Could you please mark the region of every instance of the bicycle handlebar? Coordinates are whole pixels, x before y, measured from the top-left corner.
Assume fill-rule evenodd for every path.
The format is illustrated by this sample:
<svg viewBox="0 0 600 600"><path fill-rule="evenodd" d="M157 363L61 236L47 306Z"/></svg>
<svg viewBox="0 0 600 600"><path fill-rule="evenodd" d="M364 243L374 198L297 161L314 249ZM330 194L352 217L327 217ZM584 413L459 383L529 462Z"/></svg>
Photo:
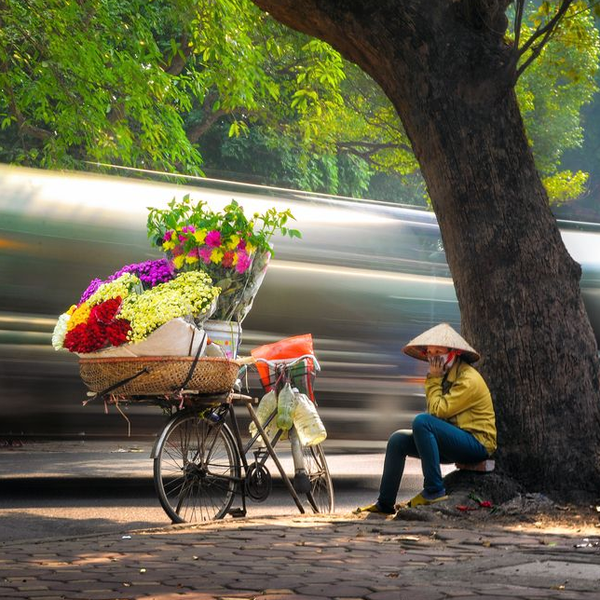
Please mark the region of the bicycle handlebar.
<svg viewBox="0 0 600 600"><path fill-rule="evenodd" d="M288 367L292 367L293 366L302 360L307 358L312 360L316 371L320 371L321 369L317 359L314 355L310 354L305 354L299 357L291 358L280 358L272 360L261 358L255 358L255 362L260 362L272 366L284 365Z"/></svg>

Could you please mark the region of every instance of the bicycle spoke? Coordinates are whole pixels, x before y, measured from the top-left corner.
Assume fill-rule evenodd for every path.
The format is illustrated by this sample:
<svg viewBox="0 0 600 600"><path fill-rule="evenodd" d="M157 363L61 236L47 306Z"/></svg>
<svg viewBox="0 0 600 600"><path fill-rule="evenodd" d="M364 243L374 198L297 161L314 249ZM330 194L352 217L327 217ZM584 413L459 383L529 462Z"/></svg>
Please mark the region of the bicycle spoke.
<svg viewBox="0 0 600 600"><path fill-rule="evenodd" d="M213 425L196 415L181 415L173 423L163 439L155 461L155 477L161 503L173 521L196 521L221 518L230 506L239 481L239 465L237 461L237 455L231 434L225 424Z"/></svg>

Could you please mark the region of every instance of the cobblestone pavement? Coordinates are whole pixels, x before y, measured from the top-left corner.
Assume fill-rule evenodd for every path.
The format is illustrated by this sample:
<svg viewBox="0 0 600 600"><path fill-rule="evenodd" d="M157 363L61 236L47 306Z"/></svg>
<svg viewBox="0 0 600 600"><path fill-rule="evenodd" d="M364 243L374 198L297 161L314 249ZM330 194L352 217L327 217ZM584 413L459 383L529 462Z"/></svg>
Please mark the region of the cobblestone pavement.
<svg viewBox="0 0 600 600"><path fill-rule="evenodd" d="M328 598L346 600L439 600L447 598L524 599L600 599L600 550L597 537L584 539L581 534L516 533L497 528L458 528L454 522L439 526L366 516L336 515L328 516L289 516L219 521L194 526L186 525L75 538L0 544L0 599L173 600L184 598L198 600L323 600Z"/></svg>

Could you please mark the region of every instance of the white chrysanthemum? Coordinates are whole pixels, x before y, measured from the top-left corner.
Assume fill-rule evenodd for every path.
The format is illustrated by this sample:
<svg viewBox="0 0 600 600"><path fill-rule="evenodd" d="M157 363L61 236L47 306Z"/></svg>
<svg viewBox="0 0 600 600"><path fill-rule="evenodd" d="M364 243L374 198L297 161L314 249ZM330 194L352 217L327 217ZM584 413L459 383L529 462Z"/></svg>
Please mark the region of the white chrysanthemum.
<svg viewBox="0 0 600 600"><path fill-rule="evenodd" d="M62 313L59 317L56 325L53 332L52 337L52 344L56 351L63 349L64 340L67 332L67 326L71 316L66 313Z"/></svg>

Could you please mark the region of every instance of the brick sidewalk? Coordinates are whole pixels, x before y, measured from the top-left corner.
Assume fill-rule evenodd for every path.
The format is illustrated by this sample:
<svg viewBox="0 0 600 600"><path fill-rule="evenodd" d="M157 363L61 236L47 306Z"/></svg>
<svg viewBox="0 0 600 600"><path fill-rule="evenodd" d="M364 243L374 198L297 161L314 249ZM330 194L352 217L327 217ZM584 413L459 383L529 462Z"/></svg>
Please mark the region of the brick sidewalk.
<svg viewBox="0 0 600 600"><path fill-rule="evenodd" d="M171 600L183 598L193 600L323 600L329 598L349 600L441 600L446 598L527 599L535 598L597 600L600 596L600 549L590 537L586 548L582 538L563 535L508 533L500 529L479 531L369 517L339 516L298 516L220 521L194 526L184 525L118 534L111 534L0 545L0 599Z"/></svg>

